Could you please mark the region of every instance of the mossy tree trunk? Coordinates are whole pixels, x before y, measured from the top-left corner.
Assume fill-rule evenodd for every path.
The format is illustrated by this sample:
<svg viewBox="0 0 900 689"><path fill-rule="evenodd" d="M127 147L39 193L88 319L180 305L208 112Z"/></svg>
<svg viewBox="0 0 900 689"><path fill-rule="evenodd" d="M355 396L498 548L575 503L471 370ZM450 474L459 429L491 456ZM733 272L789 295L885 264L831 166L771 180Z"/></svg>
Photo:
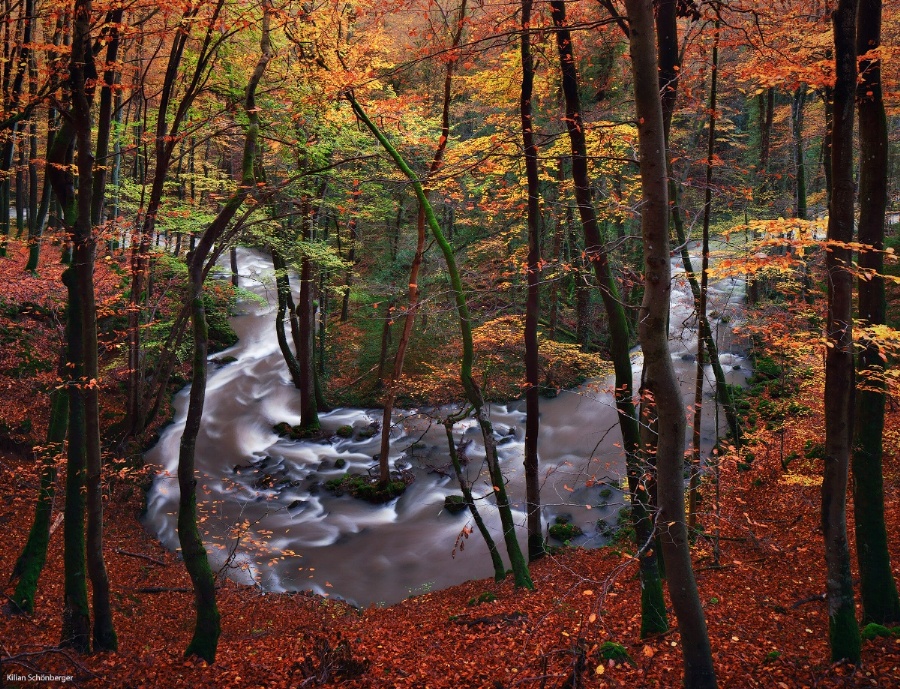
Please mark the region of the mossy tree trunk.
<svg viewBox="0 0 900 689"><path fill-rule="evenodd" d="M85 477L84 402L80 383L83 377L83 356L82 325L80 317L80 296L74 269L70 267L65 270L62 277L68 291L67 341L69 425L66 470L66 498L63 529L64 547L64 603L61 645L70 646L83 653L90 652L90 617L87 588L87 570L85 550L85 500L84 495Z"/></svg>
<svg viewBox="0 0 900 689"><path fill-rule="evenodd" d="M205 261L239 209L255 187L254 164L259 133L259 120L255 94L272 54L269 32L271 5L264 1L261 42L261 55L251 76L245 91L244 108L248 121L245 137L240 186L224 205L216 217L204 231L189 257L189 296L194 340L192 381L187 414L179 451L178 478L180 492L178 518L178 533L185 565L193 584L196 617L193 635L184 656L196 655L210 663L214 662L221 628L215 592L215 581L197 524L195 452L204 405L207 374L208 331L202 297Z"/></svg>
<svg viewBox="0 0 900 689"><path fill-rule="evenodd" d="M52 511L56 488L56 461L63 452L68 423L69 402L64 388L55 388L51 394L51 409L46 442L40 453L43 463L34 520L25 545L14 567L11 579L18 580L11 602L19 611L31 614L34 610L34 601L39 578L45 563L49 541ZM60 378L64 376L64 367L61 367Z"/></svg>

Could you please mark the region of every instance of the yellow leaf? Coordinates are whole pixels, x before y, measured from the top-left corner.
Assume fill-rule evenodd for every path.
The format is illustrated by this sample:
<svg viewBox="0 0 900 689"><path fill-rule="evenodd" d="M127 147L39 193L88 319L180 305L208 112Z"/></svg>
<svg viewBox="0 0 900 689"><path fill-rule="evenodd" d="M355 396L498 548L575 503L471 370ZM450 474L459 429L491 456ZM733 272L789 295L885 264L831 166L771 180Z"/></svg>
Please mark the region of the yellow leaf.
<svg viewBox="0 0 900 689"><path fill-rule="evenodd" d="M594 593L593 590L588 589L583 591L583 595L587 596L591 596L595 594Z"/></svg>
<svg viewBox="0 0 900 689"><path fill-rule="evenodd" d="M589 623L593 623L596 621L597 617L598 616L594 613L592 613L589 617Z"/></svg>
<svg viewBox="0 0 900 689"><path fill-rule="evenodd" d="M603 664L599 664L595 669L595 674L600 675L601 675L605 672L605 668Z"/></svg>
<svg viewBox="0 0 900 689"><path fill-rule="evenodd" d="M648 645L644 645L642 650L642 654L647 658L651 658L655 655L655 651L652 647Z"/></svg>

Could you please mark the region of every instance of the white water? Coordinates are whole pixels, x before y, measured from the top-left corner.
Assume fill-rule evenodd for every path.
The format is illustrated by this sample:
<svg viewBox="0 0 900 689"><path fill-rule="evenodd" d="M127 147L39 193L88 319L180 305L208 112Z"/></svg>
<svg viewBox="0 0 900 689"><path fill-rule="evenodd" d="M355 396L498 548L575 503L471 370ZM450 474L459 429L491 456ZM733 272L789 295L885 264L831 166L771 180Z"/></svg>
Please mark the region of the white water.
<svg viewBox="0 0 900 689"><path fill-rule="evenodd" d="M201 524L214 569L220 568L234 549L228 574L269 591L309 590L341 597L360 605L391 604L413 594L493 575L486 547L477 531L461 539L464 529L473 527L467 512L456 516L442 510L444 497L460 492L450 469L443 426L430 423L426 415L408 411L395 416L391 454L392 466L409 467L417 476L404 495L387 505L373 506L347 496L337 497L318 485L347 471L363 473L373 468L380 438L332 439L325 443L280 439L271 427L278 422L299 423L299 400L279 350L274 333L275 298L270 259L257 251L239 250L241 286L267 298L267 305L245 301L232 323L240 339L236 346L213 357L234 356L237 362L221 367L211 364L204 413L196 450ZM612 380L601 380L541 401L540 460L545 524L566 513L586 532L578 543L602 545L595 521L602 517L612 524L624 501L619 486L624 467L621 440L610 392ZM146 527L168 547L176 550L177 456L188 401L186 388L175 396L175 419L145 458L162 469L149 494ZM491 417L500 438L498 449L524 548L523 402L490 406ZM683 383L686 405L692 403L696 345L690 293L677 277L672 309L673 360ZM477 496L491 493L481 461L483 450L477 428L467 421L457 425L457 439L472 440L465 453L472 459L468 469ZM344 424L362 431L381 418L380 410L339 409L321 416L322 427L333 432ZM744 288L738 281L727 280L710 287L710 310L733 317ZM748 372L734 344L729 324L719 326L720 357L733 382L741 382ZM502 552L499 522L493 503L483 499L478 504ZM704 406L704 443L708 449L715 435L715 410L711 401ZM639 351L632 356L635 381L639 381L641 363ZM341 469L334 465L341 458L347 464Z"/></svg>

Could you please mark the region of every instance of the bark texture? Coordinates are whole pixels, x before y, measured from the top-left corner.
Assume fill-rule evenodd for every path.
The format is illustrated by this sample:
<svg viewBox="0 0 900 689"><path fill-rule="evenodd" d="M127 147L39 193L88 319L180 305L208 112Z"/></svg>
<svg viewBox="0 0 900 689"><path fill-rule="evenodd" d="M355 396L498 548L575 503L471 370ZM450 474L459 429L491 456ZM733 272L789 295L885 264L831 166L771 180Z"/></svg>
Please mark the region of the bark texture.
<svg viewBox="0 0 900 689"><path fill-rule="evenodd" d="M826 259L828 298L825 369L825 461L822 491L821 520L824 540L826 567L826 592L829 621L829 638L832 661L845 659L856 663L860 660L861 643L856 618L846 523L846 498L853 426L854 376L852 318L852 252L843 245L853 240L854 209L853 150L854 98L857 72L855 37L856 0L839 0L833 15L836 81L834 88L834 122L832 134L832 163L833 189L828 225L828 241L840 243L829 246Z"/></svg>
<svg viewBox="0 0 900 689"><path fill-rule="evenodd" d="M860 574L860 590L863 606L864 621L885 624L900 622L900 600L891 567L884 517L884 492L882 466L885 396L883 375L887 362L876 341L866 340L857 358L857 375L861 384L856 399L855 440L852 461L856 551ZM871 277L857 281L859 317L868 326L885 324L886 308L883 255L885 216L887 204L888 134L881 80L881 64L879 58L864 58L860 62L860 78L857 95L859 122L860 161L858 240L866 247L859 254L859 268L871 272ZM857 51L861 57L880 45L882 0L859 0L857 19Z"/></svg>
<svg viewBox="0 0 900 689"><path fill-rule="evenodd" d="M635 89L636 116L638 128L641 184L642 189L641 222L644 252L645 291L639 323L639 336L645 359L643 396L655 411L657 434L655 440L658 481L659 522L670 593L683 643L684 681L686 686L698 689L717 686L705 620L692 568L685 521L683 472L686 424L682 397L671 359L668 343L668 307L671 290L671 271L669 258L667 172L663 116L658 87L658 66L652 2L648 0L625 0L630 30L630 51ZM652 444L648 428L644 427L643 438L645 446Z"/></svg>

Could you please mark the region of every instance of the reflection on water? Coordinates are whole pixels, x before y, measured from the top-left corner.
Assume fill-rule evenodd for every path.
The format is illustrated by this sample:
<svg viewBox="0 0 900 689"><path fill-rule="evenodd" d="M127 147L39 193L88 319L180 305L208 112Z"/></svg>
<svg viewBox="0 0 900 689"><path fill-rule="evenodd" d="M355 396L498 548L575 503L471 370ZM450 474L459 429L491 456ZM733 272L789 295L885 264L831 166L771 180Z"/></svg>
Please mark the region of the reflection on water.
<svg viewBox="0 0 900 689"><path fill-rule="evenodd" d="M347 472L373 471L380 438L371 434L381 417L380 410L339 409L320 416L323 428L333 433L342 425L354 427L354 438L333 437L327 442L296 441L278 437L271 427L277 422L299 423L299 395L290 380L275 338L271 261L258 251L239 250L241 285L267 298L267 303L242 302L243 312L232 320L240 342L223 354L238 360L221 368L212 364L196 455L202 524L214 569L226 566L231 576L271 591L308 590L339 596L361 605L394 603L410 595L492 575L491 561L477 531L470 537L468 512L456 516L442 509L445 496L459 492L449 461L443 427L431 420L426 409L398 412L392 432L391 465L412 470L417 479L398 500L380 507L332 494L322 484ZM596 522L601 518L612 524L624 502L619 486L624 464L615 410L611 405L611 380L598 380L541 402L540 459L545 523L551 523L556 514L567 514L585 531L584 545L602 545ZM162 470L149 494L146 526L168 547L176 549L177 455L188 401L186 388L175 397L176 418L145 458ZM523 472L524 402L489 407L498 438L498 448L524 549L524 477ZM695 367L692 361L696 346L690 294L677 278L672 314L673 360L691 400ZM456 425L457 439L465 443L475 496L492 494L482 465L483 449L477 428L471 421ZM730 326L722 326L719 333L723 364L737 383L749 373L731 340ZM711 287L711 308L723 314L741 300L742 285L729 279ZM498 543L501 539L496 511L487 497L478 504ZM704 442L710 446L715 433L715 416L712 403L704 409ZM632 356L635 380L639 380L641 361L639 351Z"/></svg>

